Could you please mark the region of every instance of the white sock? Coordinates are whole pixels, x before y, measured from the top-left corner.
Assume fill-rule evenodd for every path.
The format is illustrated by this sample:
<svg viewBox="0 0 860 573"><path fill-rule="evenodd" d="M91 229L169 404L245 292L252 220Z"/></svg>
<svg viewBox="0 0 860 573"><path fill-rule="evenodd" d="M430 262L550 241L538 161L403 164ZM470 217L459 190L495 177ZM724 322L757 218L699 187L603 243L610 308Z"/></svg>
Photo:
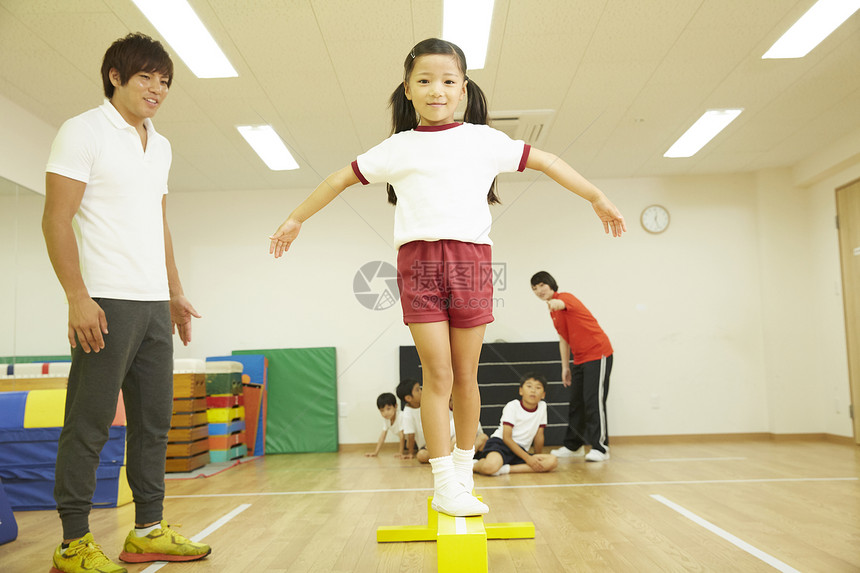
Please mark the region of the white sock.
<svg viewBox="0 0 860 573"><path fill-rule="evenodd" d="M475 448L468 450L462 450L455 446L453 450L452 457L453 463L458 481L464 486L469 493L472 493L474 486L473 467Z"/></svg>
<svg viewBox="0 0 860 573"><path fill-rule="evenodd" d="M480 515L488 512L488 507L468 492L458 479L453 460L452 455L429 459L434 477L434 496L431 506L434 510L454 516Z"/></svg>
<svg viewBox="0 0 860 573"><path fill-rule="evenodd" d="M434 491L449 496L453 496L455 492L453 488L457 483L454 465L452 455L429 459L429 462L431 466L434 479Z"/></svg>
<svg viewBox="0 0 860 573"><path fill-rule="evenodd" d="M145 537L154 530L162 528L160 522L156 524L148 527L143 528L139 528L135 527L134 532L137 537Z"/></svg>
<svg viewBox="0 0 860 573"><path fill-rule="evenodd" d="M504 464L495 473L491 474L493 476L498 476L510 473L511 466L508 464Z"/></svg>

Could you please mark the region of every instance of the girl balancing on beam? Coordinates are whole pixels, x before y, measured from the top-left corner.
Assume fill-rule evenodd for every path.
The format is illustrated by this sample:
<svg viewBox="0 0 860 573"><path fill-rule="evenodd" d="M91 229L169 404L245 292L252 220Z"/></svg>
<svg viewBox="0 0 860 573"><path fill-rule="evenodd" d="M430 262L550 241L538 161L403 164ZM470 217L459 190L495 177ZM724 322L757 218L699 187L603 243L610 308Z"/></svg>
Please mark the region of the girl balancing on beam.
<svg viewBox="0 0 860 573"><path fill-rule="evenodd" d="M305 221L353 184L387 183L389 203L395 204L394 234L404 322L409 328L423 367L422 421L434 479L433 509L455 517L485 514L489 508L472 494L474 444L480 411L477 371L485 327L492 321L491 224L489 204L498 203L494 182L499 173L534 169L544 172L556 182L590 202L606 232L618 237L627 229L622 215L601 191L562 160L489 127L487 101L480 88L466 76L466 57L459 47L447 41L431 38L416 44L404 61L404 80L389 98L393 116L393 135L326 178L288 217L270 238L270 253L279 258L291 247ZM448 401L452 395L457 442L451 452ZM454 122L455 109L466 98L465 123Z"/></svg>

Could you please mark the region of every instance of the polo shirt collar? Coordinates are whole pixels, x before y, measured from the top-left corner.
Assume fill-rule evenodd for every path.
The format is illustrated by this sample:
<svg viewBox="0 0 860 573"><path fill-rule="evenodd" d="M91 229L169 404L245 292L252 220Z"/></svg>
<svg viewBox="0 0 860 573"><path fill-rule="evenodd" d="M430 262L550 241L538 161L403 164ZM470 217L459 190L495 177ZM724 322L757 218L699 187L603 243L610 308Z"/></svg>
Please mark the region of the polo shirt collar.
<svg viewBox="0 0 860 573"><path fill-rule="evenodd" d="M112 124L118 129L134 129L122 116L109 100L105 99L100 108ZM144 126L148 134L156 133L150 118L144 118Z"/></svg>

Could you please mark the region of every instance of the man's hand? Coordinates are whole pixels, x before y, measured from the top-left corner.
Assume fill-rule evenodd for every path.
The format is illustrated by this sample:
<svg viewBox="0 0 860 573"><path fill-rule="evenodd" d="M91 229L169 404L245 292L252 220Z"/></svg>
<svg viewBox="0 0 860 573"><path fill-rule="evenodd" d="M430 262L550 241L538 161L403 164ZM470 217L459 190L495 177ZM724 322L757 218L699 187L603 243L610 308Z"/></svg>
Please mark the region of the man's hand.
<svg viewBox="0 0 860 573"><path fill-rule="evenodd" d="M173 326L172 332L175 334L178 326L181 341L187 346L191 339L191 325L192 317L197 318L202 318L183 294L171 297L170 304L171 321Z"/></svg>
<svg viewBox="0 0 860 573"><path fill-rule="evenodd" d="M97 353L105 346L103 335L108 333L108 327L105 312L91 297L87 296L79 299L69 301L68 339L72 348L77 348L76 339L80 342L82 350L86 353L93 351Z"/></svg>

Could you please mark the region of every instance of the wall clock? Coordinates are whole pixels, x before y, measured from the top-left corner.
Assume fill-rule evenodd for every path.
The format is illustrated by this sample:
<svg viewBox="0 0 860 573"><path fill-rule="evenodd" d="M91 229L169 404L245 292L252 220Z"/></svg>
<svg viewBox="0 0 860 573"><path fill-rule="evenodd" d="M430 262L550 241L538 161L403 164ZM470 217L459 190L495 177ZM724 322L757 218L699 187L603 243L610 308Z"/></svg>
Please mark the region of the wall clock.
<svg viewBox="0 0 860 573"><path fill-rule="evenodd" d="M645 208L642 212L640 219L641 224L644 229L650 233L655 234L661 233L666 230L670 221L670 217L666 208L660 205L652 205Z"/></svg>

